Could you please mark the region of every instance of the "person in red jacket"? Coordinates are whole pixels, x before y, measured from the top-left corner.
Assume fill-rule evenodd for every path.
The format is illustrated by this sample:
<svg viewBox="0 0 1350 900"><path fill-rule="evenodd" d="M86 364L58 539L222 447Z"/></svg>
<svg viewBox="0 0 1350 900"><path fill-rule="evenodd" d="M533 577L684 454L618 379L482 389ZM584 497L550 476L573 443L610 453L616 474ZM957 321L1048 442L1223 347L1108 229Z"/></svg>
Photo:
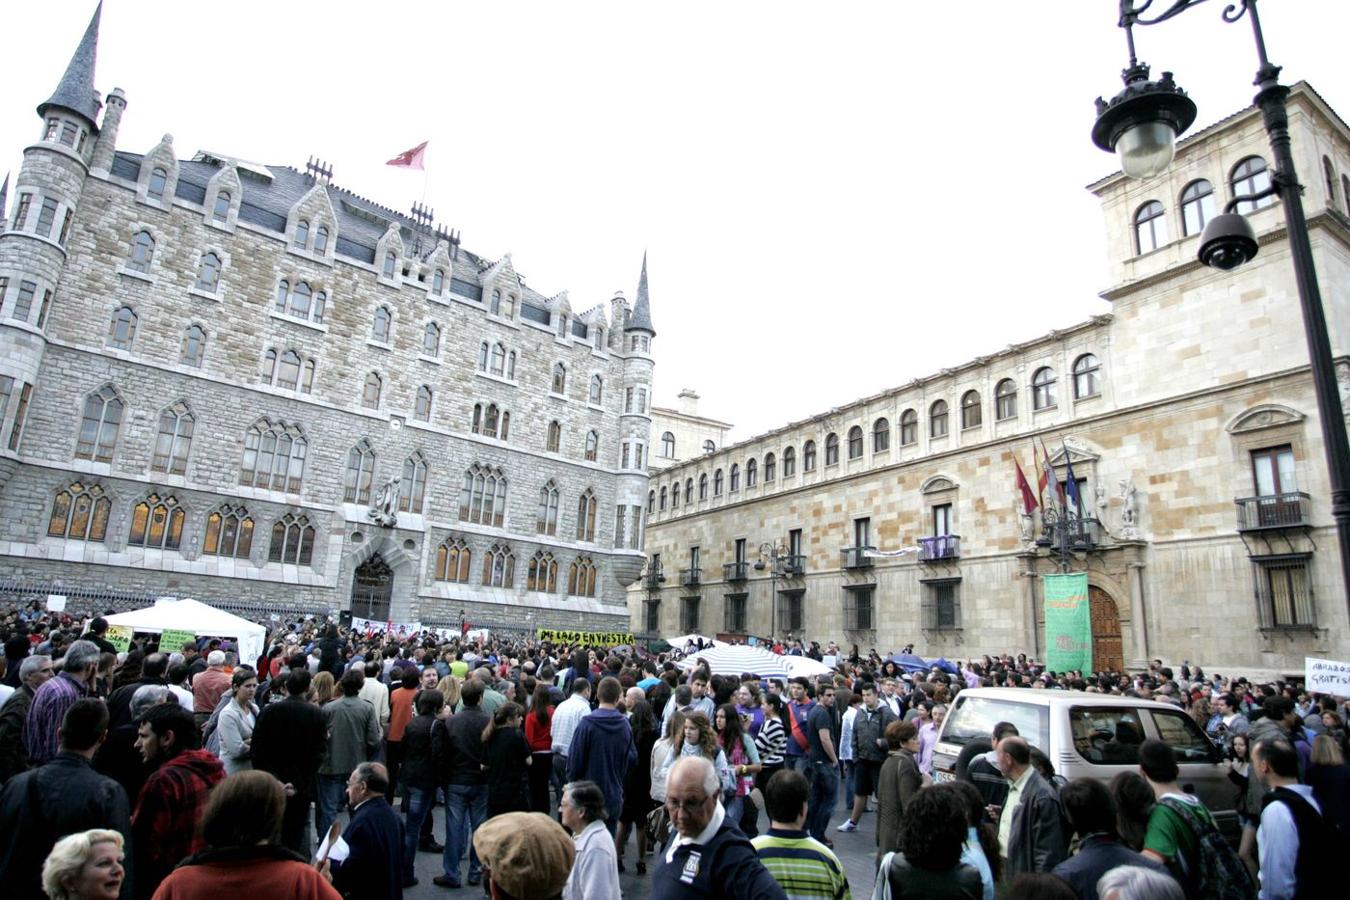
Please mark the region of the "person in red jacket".
<svg viewBox="0 0 1350 900"><path fill-rule="evenodd" d="M223 764L215 755L200 748L200 734L192 715L175 702L151 706L140 716L136 746L145 762L159 766L146 780L135 802L132 817L132 847L135 858L135 877L133 883L137 898L149 898L180 861L203 848L198 828L211 789L224 778Z"/></svg>
<svg viewBox="0 0 1350 900"><path fill-rule="evenodd" d="M539 681L531 698L530 708L525 717L525 737L532 754L532 763L529 768L529 810L549 815L550 811L549 791L550 777L552 773L552 719L555 707L551 703L550 685L545 681Z"/></svg>

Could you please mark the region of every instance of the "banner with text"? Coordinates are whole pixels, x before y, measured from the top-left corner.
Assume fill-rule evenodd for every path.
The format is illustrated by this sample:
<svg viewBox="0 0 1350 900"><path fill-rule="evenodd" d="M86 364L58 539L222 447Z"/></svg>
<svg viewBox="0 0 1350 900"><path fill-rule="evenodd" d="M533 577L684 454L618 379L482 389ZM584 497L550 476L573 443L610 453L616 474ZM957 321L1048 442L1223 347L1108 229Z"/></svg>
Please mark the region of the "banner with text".
<svg viewBox="0 0 1350 900"><path fill-rule="evenodd" d="M381 633L388 637L400 640L405 640L424 630L420 622L410 622L404 623L385 620L376 620L353 616L352 621L352 630L369 636L377 633Z"/></svg>
<svg viewBox="0 0 1350 900"><path fill-rule="evenodd" d="M1057 672L1073 670L1092 671L1092 645L1091 618L1087 573L1043 575L1046 664L1048 669Z"/></svg>
<svg viewBox="0 0 1350 900"><path fill-rule="evenodd" d="M1350 697L1350 662L1311 658L1305 658L1305 689L1310 692L1328 694L1343 697Z"/></svg>
<svg viewBox="0 0 1350 900"><path fill-rule="evenodd" d="M125 652L129 651L133 633L132 629L128 626L120 625L109 625L104 635L104 639L109 643L119 652Z"/></svg>
<svg viewBox="0 0 1350 900"><path fill-rule="evenodd" d="M162 652L168 653L181 652L185 644L196 644L196 633L191 631L171 629L166 629L160 634L159 646ZM252 661L248 661L250 665Z"/></svg>
<svg viewBox="0 0 1350 900"><path fill-rule="evenodd" d="M600 646L632 645L634 641L632 633L623 632L599 632L547 629L537 629L537 638L541 641L548 641L557 644L578 644Z"/></svg>

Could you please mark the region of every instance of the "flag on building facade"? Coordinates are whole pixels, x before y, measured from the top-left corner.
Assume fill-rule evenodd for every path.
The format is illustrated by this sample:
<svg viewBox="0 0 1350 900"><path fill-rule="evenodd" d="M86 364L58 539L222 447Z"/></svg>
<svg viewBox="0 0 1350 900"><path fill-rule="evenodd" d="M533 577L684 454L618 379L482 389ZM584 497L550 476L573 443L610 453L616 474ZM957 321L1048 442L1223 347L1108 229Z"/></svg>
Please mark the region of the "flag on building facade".
<svg viewBox="0 0 1350 900"><path fill-rule="evenodd" d="M1016 470L1016 484L1021 496L1025 515L1031 515L1033 511L1039 505L1036 497L1020 466L1020 463L1014 455L1014 462Z"/></svg>
<svg viewBox="0 0 1350 900"><path fill-rule="evenodd" d="M1041 443L1041 465L1042 469L1041 480L1042 488L1049 486L1051 490L1046 504L1048 508L1061 508L1064 504L1064 498L1062 493L1048 453L1042 439Z"/></svg>
<svg viewBox="0 0 1350 900"><path fill-rule="evenodd" d="M415 147L402 153L387 161L386 165L419 170L425 170L424 159L429 141L425 141Z"/></svg>
<svg viewBox="0 0 1350 900"><path fill-rule="evenodd" d="M1066 445L1062 443L1066 469L1066 479L1065 486L1069 500L1073 504L1070 508L1081 515L1082 506L1080 493L1072 467L1069 453Z"/></svg>

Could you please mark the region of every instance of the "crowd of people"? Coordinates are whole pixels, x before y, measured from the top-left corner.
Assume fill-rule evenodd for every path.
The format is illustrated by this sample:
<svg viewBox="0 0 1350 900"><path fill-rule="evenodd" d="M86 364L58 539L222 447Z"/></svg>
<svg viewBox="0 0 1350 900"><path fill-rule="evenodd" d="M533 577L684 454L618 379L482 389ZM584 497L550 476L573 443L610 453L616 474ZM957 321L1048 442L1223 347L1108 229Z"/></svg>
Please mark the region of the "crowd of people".
<svg viewBox="0 0 1350 900"><path fill-rule="evenodd" d="M0 696L0 874L10 897L175 899L238 887L260 898L395 898L417 883L419 853L439 857L436 887L477 886L503 900L617 900L622 872L647 879L652 898L851 898L853 889L833 842L875 815L875 873L859 896L944 898L1286 898L1335 892L1341 850L1350 849L1350 773L1344 699L1307 694L1298 684L1208 675L1186 663L1177 673L1159 661L1136 673L1051 672L1021 654L920 669L868 652L792 642L773 649L826 661L830 675L784 681L708 670L698 642L663 653L512 638L389 637L309 619L275 625L260 658L242 660L229 639L200 637L181 646L158 646L158 635L139 636L121 653L107 639L107 620L55 616L36 607L0 614L4 652ZM1185 710L1222 752L1242 829L1239 842L1225 840L1212 813L1181 781L1175 749L1163 739L1141 740L1112 780L1064 779L1010 721L995 724L986 740L968 740L952 771L941 770L935 753L945 715L963 691L985 685L1160 699ZM444 807L443 845L433 831L437 807Z"/></svg>

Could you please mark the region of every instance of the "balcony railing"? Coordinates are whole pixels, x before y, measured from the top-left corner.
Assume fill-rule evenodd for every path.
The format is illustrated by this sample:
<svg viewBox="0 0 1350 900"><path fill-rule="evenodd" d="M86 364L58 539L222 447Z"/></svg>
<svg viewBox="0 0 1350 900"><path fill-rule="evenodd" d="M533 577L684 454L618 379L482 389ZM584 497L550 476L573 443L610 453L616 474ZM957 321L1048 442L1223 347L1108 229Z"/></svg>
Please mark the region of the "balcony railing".
<svg viewBox="0 0 1350 900"><path fill-rule="evenodd" d="M960 559L960 535L947 534L919 538L919 560L925 562L929 562Z"/></svg>
<svg viewBox="0 0 1350 900"><path fill-rule="evenodd" d="M723 580L729 582L745 581L748 577L749 563L745 561L730 562L723 565Z"/></svg>
<svg viewBox="0 0 1350 900"><path fill-rule="evenodd" d="M804 574L806 558L804 554L791 554L778 557L775 566L775 574L782 577L796 577Z"/></svg>
<svg viewBox="0 0 1350 900"><path fill-rule="evenodd" d="M701 583L701 569L693 568L681 570L680 579L681 586L688 587L698 587Z"/></svg>
<svg viewBox="0 0 1350 900"><path fill-rule="evenodd" d="M842 558L842 568L847 569L856 569L869 568L873 566L873 560L865 554L869 551L876 550L871 546L848 547L841 550Z"/></svg>
<svg viewBox="0 0 1350 900"><path fill-rule="evenodd" d="M660 570L645 572L642 578L642 582L644 589L651 591L661 590L660 589L665 580L664 574Z"/></svg>
<svg viewBox="0 0 1350 900"><path fill-rule="evenodd" d="M1268 529L1305 527L1310 525L1310 497L1307 493L1295 492L1244 498L1235 500L1238 511L1238 531L1250 531Z"/></svg>

